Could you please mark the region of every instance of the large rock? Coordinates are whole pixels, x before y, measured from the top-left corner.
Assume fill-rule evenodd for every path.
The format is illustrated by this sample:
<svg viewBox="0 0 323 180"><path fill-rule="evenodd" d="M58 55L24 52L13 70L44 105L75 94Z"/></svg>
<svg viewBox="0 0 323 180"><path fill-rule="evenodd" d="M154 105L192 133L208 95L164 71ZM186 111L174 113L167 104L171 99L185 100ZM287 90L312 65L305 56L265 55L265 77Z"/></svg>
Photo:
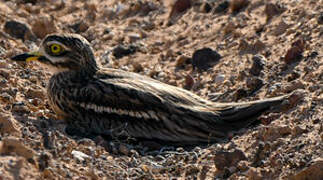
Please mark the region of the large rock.
<svg viewBox="0 0 323 180"><path fill-rule="evenodd" d="M295 175L291 177L290 177L287 179L294 180L322 180L323 178L323 158L319 158L312 161L311 165L310 165L299 172Z"/></svg>
<svg viewBox="0 0 323 180"><path fill-rule="evenodd" d="M57 31L57 28L54 21L54 18L53 18L49 16L43 16L38 18L37 18L32 25L32 30L38 38L42 39L48 34L49 34L53 33Z"/></svg>
<svg viewBox="0 0 323 180"><path fill-rule="evenodd" d="M4 32L5 32L11 36L18 39L26 40L30 40L34 41L36 39L35 35L31 32L29 25L23 22L21 22L13 20L10 20L6 22L4 26Z"/></svg>

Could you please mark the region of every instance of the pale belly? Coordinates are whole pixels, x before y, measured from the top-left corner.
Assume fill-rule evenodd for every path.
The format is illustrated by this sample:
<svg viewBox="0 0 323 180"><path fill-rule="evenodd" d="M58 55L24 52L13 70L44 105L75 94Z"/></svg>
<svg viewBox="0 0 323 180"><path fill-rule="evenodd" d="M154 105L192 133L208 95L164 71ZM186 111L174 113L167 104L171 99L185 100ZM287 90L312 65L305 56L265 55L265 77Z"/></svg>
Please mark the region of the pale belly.
<svg viewBox="0 0 323 180"><path fill-rule="evenodd" d="M68 116L68 114L60 108L59 107L54 101L52 98L49 98L49 102L50 106L55 113L58 119L66 119Z"/></svg>

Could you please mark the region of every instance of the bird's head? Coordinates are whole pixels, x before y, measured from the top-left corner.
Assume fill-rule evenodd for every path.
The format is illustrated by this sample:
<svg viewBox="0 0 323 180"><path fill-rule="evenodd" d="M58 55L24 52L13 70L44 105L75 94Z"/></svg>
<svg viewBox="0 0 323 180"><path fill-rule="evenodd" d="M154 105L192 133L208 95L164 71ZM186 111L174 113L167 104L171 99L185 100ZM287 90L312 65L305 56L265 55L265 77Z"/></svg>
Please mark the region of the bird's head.
<svg viewBox="0 0 323 180"><path fill-rule="evenodd" d="M93 73L97 71L97 64L94 56L93 51L89 43L86 39L79 35L75 34L52 34L45 37L42 41L39 47L39 50L35 52L26 53L18 55L12 58L12 60L19 61L38 61L42 64L46 65L50 69L54 69L59 72L64 71L84 71L89 73Z"/></svg>

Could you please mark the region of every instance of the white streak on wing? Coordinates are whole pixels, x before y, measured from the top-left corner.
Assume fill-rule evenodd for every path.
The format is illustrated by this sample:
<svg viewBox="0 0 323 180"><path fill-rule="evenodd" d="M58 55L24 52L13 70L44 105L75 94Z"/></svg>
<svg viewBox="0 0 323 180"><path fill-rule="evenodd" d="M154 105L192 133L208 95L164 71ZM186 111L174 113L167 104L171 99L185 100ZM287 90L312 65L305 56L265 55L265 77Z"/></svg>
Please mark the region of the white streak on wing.
<svg viewBox="0 0 323 180"><path fill-rule="evenodd" d="M148 114L145 112L141 112L142 115L144 119L149 119L150 118Z"/></svg>
<svg viewBox="0 0 323 180"><path fill-rule="evenodd" d="M125 115L128 115L129 117L129 111L127 110L125 110Z"/></svg>
<svg viewBox="0 0 323 180"><path fill-rule="evenodd" d="M80 103L79 105L84 108L86 108L86 104L84 103Z"/></svg>
<svg viewBox="0 0 323 180"><path fill-rule="evenodd" d="M97 106L95 104L91 104L91 109L94 109L92 110L97 111Z"/></svg>
<svg viewBox="0 0 323 180"><path fill-rule="evenodd" d="M140 112L135 112L135 116L138 118L142 118L142 114L141 116Z"/></svg>
<svg viewBox="0 0 323 180"><path fill-rule="evenodd" d="M135 117L135 113L133 111L129 111L129 116Z"/></svg>
<svg viewBox="0 0 323 180"><path fill-rule="evenodd" d="M109 107L104 107L104 112L112 113L111 112L111 108Z"/></svg>
<svg viewBox="0 0 323 180"><path fill-rule="evenodd" d="M107 107L107 112L109 113L113 113L113 108Z"/></svg>
<svg viewBox="0 0 323 180"><path fill-rule="evenodd" d="M126 113L126 111L121 109L119 109L118 112L118 114L125 115Z"/></svg>
<svg viewBox="0 0 323 180"><path fill-rule="evenodd" d="M123 115L123 111L120 109L116 109L116 114Z"/></svg>
<svg viewBox="0 0 323 180"><path fill-rule="evenodd" d="M104 107L103 106L99 106L98 110L100 113L104 112Z"/></svg>
<svg viewBox="0 0 323 180"><path fill-rule="evenodd" d="M157 115L155 111L150 110L146 112L142 111L132 111L120 109L117 109L109 107L102 106L98 106L94 104L87 104L83 102L78 104L80 105L79 106L85 109L90 110L94 110L95 112L102 113L106 112L107 113L112 113L120 115L127 115L132 117L148 119L154 119L158 121L161 119L165 120L169 120L164 115L160 114L160 118Z"/></svg>
<svg viewBox="0 0 323 180"><path fill-rule="evenodd" d="M158 117L160 117L163 121L167 121L169 119L162 113L158 113Z"/></svg>
<svg viewBox="0 0 323 180"><path fill-rule="evenodd" d="M156 114L155 112L150 110L151 111L148 111L149 114L151 118L156 120L159 121L159 119Z"/></svg>

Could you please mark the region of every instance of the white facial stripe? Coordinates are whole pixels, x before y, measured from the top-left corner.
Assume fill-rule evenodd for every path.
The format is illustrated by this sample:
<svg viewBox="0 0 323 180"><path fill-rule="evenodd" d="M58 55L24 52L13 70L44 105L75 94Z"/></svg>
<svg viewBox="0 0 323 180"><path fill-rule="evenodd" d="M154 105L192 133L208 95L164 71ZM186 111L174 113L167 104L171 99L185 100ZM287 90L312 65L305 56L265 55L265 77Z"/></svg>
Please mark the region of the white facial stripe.
<svg viewBox="0 0 323 180"><path fill-rule="evenodd" d="M43 46L40 46L39 50L37 51L42 55L46 55L46 54L45 50Z"/></svg>
<svg viewBox="0 0 323 180"><path fill-rule="evenodd" d="M49 46L53 44L57 44L61 46L63 46L61 47L65 50L71 50L63 44L57 41L50 41L45 44L48 46Z"/></svg>
<svg viewBox="0 0 323 180"><path fill-rule="evenodd" d="M147 112L141 111L133 111L121 109L109 108L111 107L98 106L94 104L79 103L78 105L83 108L89 110L94 110L95 112L102 113L111 113L121 115L127 115L133 117L147 119L154 119L158 121L160 120L155 112L151 110ZM162 117L163 119L167 119L166 117Z"/></svg>

